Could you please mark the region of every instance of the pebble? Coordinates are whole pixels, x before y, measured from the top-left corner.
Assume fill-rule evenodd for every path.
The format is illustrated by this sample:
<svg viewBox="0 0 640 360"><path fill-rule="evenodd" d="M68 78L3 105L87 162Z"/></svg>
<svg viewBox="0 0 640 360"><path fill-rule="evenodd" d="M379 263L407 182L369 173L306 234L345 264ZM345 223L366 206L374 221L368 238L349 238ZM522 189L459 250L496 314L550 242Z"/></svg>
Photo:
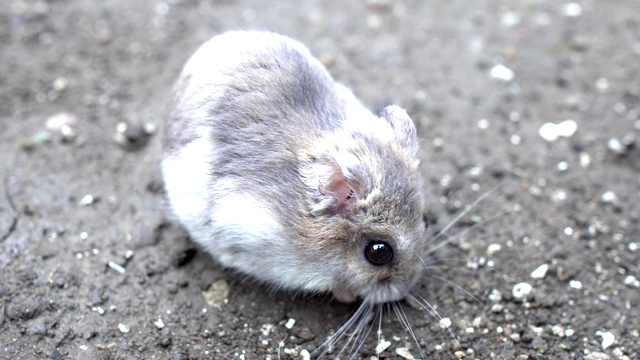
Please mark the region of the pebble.
<svg viewBox="0 0 640 360"><path fill-rule="evenodd" d="M624 280L624 284L630 287L640 288L640 280L638 280L635 276L631 275L628 275Z"/></svg>
<svg viewBox="0 0 640 360"><path fill-rule="evenodd" d="M597 331L596 334L597 335L602 337L602 342L601 344L603 349L607 349L609 347L613 344L615 340L615 336L610 332Z"/></svg>
<svg viewBox="0 0 640 360"><path fill-rule="evenodd" d="M403 347L398 347L400 348L396 348L395 353L399 356L405 359L410 360L414 360L415 358L409 351L408 349Z"/></svg>
<svg viewBox="0 0 640 360"><path fill-rule="evenodd" d="M568 3L563 6L562 9L562 14L567 17L577 17L581 15L582 13L582 7L579 3L571 2L573 3Z"/></svg>
<svg viewBox="0 0 640 360"><path fill-rule="evenodd" d="M301 356L303 360L310 360L311 358L311 356L308 350L304 349L302 351L301 349L300 356Z"/></svg>
<svg viewBox="0 0 640 360"><path fill-rule="evenodd" d="M534 279L543 279L546 275L549 268L549 265L547 264L542 264L531 273L531 277Z"/></svg>
<svg viewBox="0 0 640 360"><path fill-rule="evenodd" d="M165 324L164 324L162 319L160 318L158 318L155 322L154 320L154 325L159 329L160 329L164 328Z"/></svg>
<svg viewBox="0 0 640 360"><path fill-rule="evenodd" d="M224 279L213 282L207 290L202 292L205 301L210 307L215 308L219 308L228 296L230 291L230 288L227 282Z"/></svg>
<svg viewBox="0 0 640 360"><path fill-rule="evenodd" d="M569 286L574 289L579 290L582 288L582 283L580 281L576 280L572 280L569 282Z"/></svg>
<svg viewBox="0 0 640 360"><path fill-rule="evenodd" d="M118 264L112 261L109 261L108 264L109 267L118 272L121 274L123 274L126 272L125 268Z"/></svg>
<svg viewBox="0 0 640 360"><path fill-rule="evenodd" d="M439 322L440 325L442 329L447 329L451 327L452 323L453 322L449 319L451 318L442 318Z"/></svg>
<svg viewBox="0 0 640 360"><path fill-rule="evenodd" d="M467 355L462 351L459 350L454 352L454 356L458 359L461 359L465 357Z"/></svg>
<svg viewBox="0 0 640 360"><path fill-rule="evenodd" d="M570 119L568 119L556 124L556 123L547 122L540 127L538 133L544 140L549 141L554 141L561 137L567 138L572 136L576 132L578 127L576 122Z"/></svg>
<svg viewBox="0 0 640 360"><path fill-rule="evenodd" d="M121 323L117 325L119 326L118 327L120 331L120 332L124 333L128 333L130 332L130 328L126 325Z"/></svg>
<svg viewBox="0 0 640 360"><path fill-rule="evenodd" d="M487 248L486 253L489 257L490 256L502 250L502 246L499 244L490 244Z"/></svg>
<svg viewBox="0 0 640 360"><path fill-rule="evenodd" d="M531 295L533 288L530 284L523 282L522 282L515 285L512 290L512 294L514 298L519 299L526 299Z"/></svg>
<svg viewBox="0 0 640 360"><path fill-rule="evenodd" d="M608 360L611 358L607 354L599 352L592 352L584 356L584 359L587 360Z"/></svg>
<svg viewBox="0 0 640 360"><path fill-rule="evenodd" d="M93 204L95 200L93 196L94 195L88 194L78 201L78 205L83 206L88 206Z"/></svg>
<svg viewBox="0 0 640 360"><path fill-rule="evenodd" d="M613 137L615 138L610 138L607 142L607 147L609 151L615 154L620 155L624 154L626 150L626 147L625 147L620 139Z"/></svg>
<svg viewBox="0 0 640 360"><path fill-rule="evenodd" d="M493 78L506 82L513 80L515 76L515 72L511 69L502 64L498 64L494 66L493 66L490 71L490 76Z"/></svg>
<svg viewBox="0 0 640 360"><path fill-rule="evenodd" d="M391 344L391 342L389 341L381 340L380 343L378 343L375 349L376 354L379 354L386 350Z"/></svg>
<svg viewBox="0 0 640 360"><path fill-rule="evenodd" d="M601 196L601 201L605 203L610 203L614 204L618 202L618 198L616 194L612 191L605 191Z"/></svg>
<svg viewBox="0 0 640 360"><path fill-rule="evenodd" d="M292 318L290 318L285 325L286 328L288 329L292 329L295 324L296 320Z"/></svg>

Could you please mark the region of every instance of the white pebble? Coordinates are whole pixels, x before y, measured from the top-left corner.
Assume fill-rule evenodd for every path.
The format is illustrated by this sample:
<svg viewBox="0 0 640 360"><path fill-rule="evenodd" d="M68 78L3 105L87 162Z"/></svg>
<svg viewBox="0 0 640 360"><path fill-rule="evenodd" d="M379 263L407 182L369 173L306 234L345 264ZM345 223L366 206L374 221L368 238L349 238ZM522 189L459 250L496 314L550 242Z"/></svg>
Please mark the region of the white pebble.
<svg viewBox="0 0 640 360"><path fill-rule="evenodd" d="M300 356L301 356L303 360L310 360L311 358L311 356L308 350L304 349L302 351L301 349Z"/></svg>
<svg viewBox="0 0 640 360"><path fill-rule="evenodd" d="M576 280L572 280L569 282L569 286L574 289L579 290L582 288L582 283L580 281Z"/></svg>
<svg viewBox="0 0 640 360"><path fill-rule="evenodd" d="M490 244L487 248L486 253L489 257L490 256L498 252L502 249L502 246L499 244Z"/></svg>
<svg viewBox="0 0 640 360"><path fill-rule="evenodd" d="M507 82L513 80L513 79L515 75L514 71L504 65L500 64L497 64L491 68L490 74L492 78L493 78Z"/></svg>
<svg viewBox="0 0 640 360"><path fill-rule="evenodd" d="M290 318L285 325L286 328L291 330L294 325L296 321L295 319L291 318Z"/></svg>
<svg viewBox="0 0 640 360"><path fill-rule="evenodd" d="M454 356L458 359L461 359L465 357L467 355L462 351L459 350L454 352Z"/></svg>
<svg viewBox="0 0 640 360"><path fill-rule="evenodd" d="M602 337L602 345L603 349L607 349L609 347L613 344L615 340L615 336L610 332L607 332L597 331L596 334Z"/></svg>
<svg viewBox="0 0 640 360"><path fill-rule="evenodd" d="M442 318L439 322L441 328L446 329L450 328L451 324L452 326L452 320L451 322L450 318Z"/></svg>
<svg viewBox="0 0 640 360"><path fill-rule="evenodd" d="M576 17L581 15L582 13L582 7L579 3L571 2L573 3L568 3L563 6L562 9L562 13L564 16L571 17Z"/></svg>
<svg viewBox="0 0 640 360"><path fill-rule="evenodd" d="M625 151L625 147L621 141L620 139L614 137L608 140L607 145L608 149L612 152L616 154L623 154Z"/></svg>
<svg viewBox="0 0 640 360"><path fill-rule="evenodd" d="M556 124L556 123L547 122L540 128L538 132L540 136L544 139L548 141L553 141L561 137L571 137L576 132L578 127L576 122L570 119L568 119Z"/></svg>
<svg viewBox="0 0 640 360"><path fill-rule="evenodd" d="M115 270L121 274L123 274L126 272L125 268L118 264L112 261L108 261L108 266L114 270Z"/></svg>
<svg viewBox="0 0 640 360"><path fill-rule="evenodd" d="M624 280L624 284L631 287L640 288L640 280L638 280L635 276L631 275L628 275Z"/></svg>
<svg viewBox="0 0 640 360"><path fill-rule="evenodd" d="M479 119L477 123L478 128L482 130L485 130L489 128L489 124L490 125L488 120L483 118L484 119Z"/></svg>
<svg viewBox="0 0 640 360"><path fill-rule="evenodd" d="M587 153L581 153L579 157L580 166L583 168L587 168L591 163L591 156Z"/></svg>
<svg viewBox="0 0 640 360"><path fill-rule="evenodd" d="M410 360L414 360L415 358L409 351L408 349L403 347L398 347L400 348L396 348L395 353L399 356L405 359Z"/></svg>
<svg viewBox="0 0 640 360"><path fill-rule="evenodd" d="M568 162L564 161L562 161L557 164L557 170L563 172L568 170L569 166Z"/></svg>
<svg viewBox="0 0 640 360"><path fill-rule="evenodd" d="M519 299L526 299L531 293L533 289L533 288L530 284L523 282L515 285L512 290L512 294L514 298Z"/></svg>
<svg viewBox="0 0 640 360"><path fill-rule="evenodd" d="M547 264L542 264L531 273L531 277L534 279L543 279L546 275L549 268L549 265Z"/></svg>
<svg viewBox="0 0 640 360"><path fill-rule="evenodd" d="M165 325L164 324L162 319L161 318L157 318L159 319L155 321L154 324L158 329L160 329L164 328Z"/></svg>
<svg viewBox="0 0 640 360"><path fill-rule="evenodd" d="M380 343L378 343L375 349L376 354L380 354L381 353L388 348L391 344L391 342L389 341L381 340Z"/></svg>
<svg viewBox="0 0 640 360"><path fill-rule="evenodd" d="M126 325L121 323L117 325L119 326L118 327L120 331L120 332L124 333L128 333L130 332L130 328Z"/></svg>
<svg viewBox="0 0 640 360"><path fill-rule="evenodd" d="M607 203L616 203L618 200L617 195L612 191L607 191L603 193L601 197L601 201Z"/></svg>
<svg viewBox="0 0 640 360"><path fill-rule="evenodd" d="M552 328L552 330L553 334L559 337L564 337L565 335L565 328L559 325L554 325Z"/></svg>

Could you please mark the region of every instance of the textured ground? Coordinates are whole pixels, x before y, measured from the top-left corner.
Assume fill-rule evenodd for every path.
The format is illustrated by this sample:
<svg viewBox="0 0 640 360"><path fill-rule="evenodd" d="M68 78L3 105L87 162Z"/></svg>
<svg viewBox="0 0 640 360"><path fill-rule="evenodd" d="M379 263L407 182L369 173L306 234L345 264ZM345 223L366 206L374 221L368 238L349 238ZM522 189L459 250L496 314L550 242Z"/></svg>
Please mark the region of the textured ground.
<svg viewBox="0 0 640 360"><path fill-rule="evenodd" d="M455 236L475 222L483 224L442 249L440 266L427 275L417 291L434 305L460 343L428 313L403 303L425 358L454 359L462 354L471 359L636 359L640 357L640 148L640 2L626 0L562 2L549 0L487 1L318 1L292 2L171 0L167 1L7 1L0 2L0 270L0 358L13 359L288 359L313 350L348 318L355 308L315 298L292 299L288 294L271 294L212 263L167 216L159 171L160 133L145 137L145 129L160 127L172 84L188 55L210 36L231 29L271 29L301 40L373 110L392 102L405 107L414 119L423 142L421 167L431 188L430 213L437 231L486 191L495 189L448 232ZM389 314L383 323L382 336L391 343L379 358L394 359L400 347L417 357L421 353L395 317ZM511 292L519 282L533 286L527 297L515 298ZM363 359L373 356L376 342L373 335L360 351ZM554 141L545 140L538 132L547 122L551 135L566 135ZM296 322L289 330L285 325L290 318ZM125 141L113 139L119 130Z"/></svg>

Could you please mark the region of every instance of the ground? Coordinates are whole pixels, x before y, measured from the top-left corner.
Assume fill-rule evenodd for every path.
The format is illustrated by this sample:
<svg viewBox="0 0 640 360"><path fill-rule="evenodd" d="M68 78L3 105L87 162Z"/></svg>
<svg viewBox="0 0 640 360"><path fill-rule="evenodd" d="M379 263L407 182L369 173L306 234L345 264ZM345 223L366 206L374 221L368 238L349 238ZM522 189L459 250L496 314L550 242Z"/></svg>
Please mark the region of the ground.
<svg viewBox="0 0 640 360"><path fill-rule="evenodd" d="M411 355L433 359L534 359L640 359L640 149L640 2L626 0L561 2L552 0L482 1L317 1L291 2L175 0L162 1L12 0L0 3L0 195L0 359L289 359L313 351L354 312L357 306L334 303L321 296L309 297L271 292L215 264L208 255L195 246L168 213L159 170L161 128L171 88L185 59L208 37L232 29L271 29L304 42L339 82L349 85L363 102L376 111L389 102L405 107L416 123L422 142L420 167L429 186L428 213L435 234L478 198L487 195L430 246L442 245L433 264L416 291L433 305L443 322L408 302L402 304L420 346L420 350L393 314L385 315L381 336L391 343L378 357L393 360ZM377 340L373 333L357 355L365 360L374 356Z"/></svg>

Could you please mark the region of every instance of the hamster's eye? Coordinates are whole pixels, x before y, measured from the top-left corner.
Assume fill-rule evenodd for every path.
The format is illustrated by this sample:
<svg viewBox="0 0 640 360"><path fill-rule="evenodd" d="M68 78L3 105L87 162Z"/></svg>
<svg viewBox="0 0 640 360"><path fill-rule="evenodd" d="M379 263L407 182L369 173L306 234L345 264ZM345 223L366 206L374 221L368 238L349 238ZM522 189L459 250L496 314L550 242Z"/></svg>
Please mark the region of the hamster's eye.
<svg viewBox="0 0 640 360"><path fill-rule="evenodd" d="M384 265L388 263L393 259L394 253L393 248L387 242L379 240L372 240L367 243L364 252L364 254L367 260L372 264L376 266L380 266Z"/></svg>

